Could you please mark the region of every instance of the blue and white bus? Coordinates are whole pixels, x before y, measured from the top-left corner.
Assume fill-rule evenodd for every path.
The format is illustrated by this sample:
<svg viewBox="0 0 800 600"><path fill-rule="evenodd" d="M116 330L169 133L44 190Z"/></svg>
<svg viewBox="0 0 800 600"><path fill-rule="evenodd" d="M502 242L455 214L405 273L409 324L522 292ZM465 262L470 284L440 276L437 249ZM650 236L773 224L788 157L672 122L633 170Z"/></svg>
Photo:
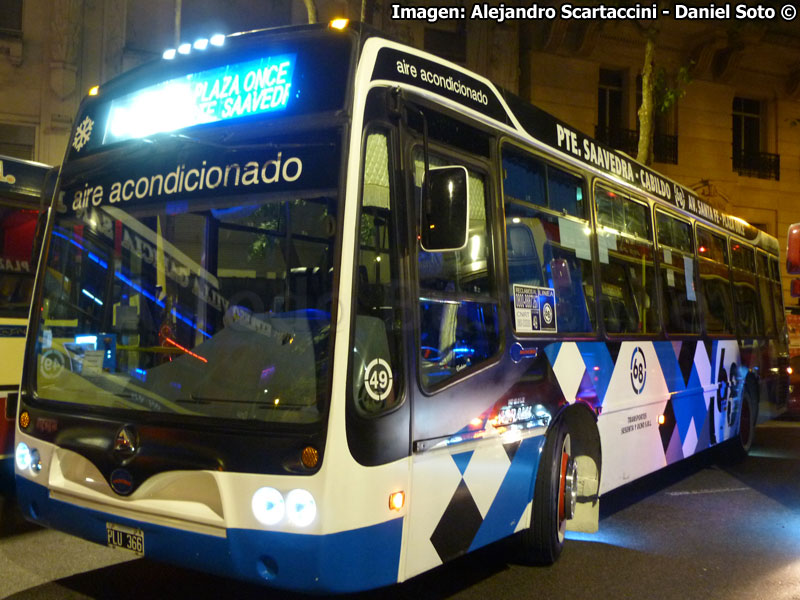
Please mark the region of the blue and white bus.
<svg viewBox="0 0 800 600"><path fill-rule="evenodd" d="M0 489L13 480L13 435L17 396L22 373L25 339L38 254L44 229L41 216L47 207L42 198L50 167L43 164L6 156L0 156Z"/></svg>
<svg viewBox="0 0 800 600"><path fill-rule="evenodd" d="M513 535L524 561L549 564L559 557L567 530L596 531L601 494L715 445L741 456L749 450L757 420L779 412L785 397L786 332L782 314L776 240L735 217L719 213L690 191L454 64L383 38L368 28L340 24L260 31L199 42L104 84L79 110L55 195L37 282L17 424L16 471L20 508L34 522L154 559L287 589L306 591L355 591L401 582L476 548Z"/></svg>

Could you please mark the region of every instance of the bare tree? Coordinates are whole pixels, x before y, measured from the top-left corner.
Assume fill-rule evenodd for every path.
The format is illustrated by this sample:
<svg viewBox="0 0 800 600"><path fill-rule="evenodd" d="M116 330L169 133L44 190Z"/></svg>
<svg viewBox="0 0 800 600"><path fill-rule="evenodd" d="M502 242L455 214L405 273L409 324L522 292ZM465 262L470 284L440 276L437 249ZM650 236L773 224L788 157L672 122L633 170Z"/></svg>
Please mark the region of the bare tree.
<svg viewBox="0 0 800 600"><path fill-rule="evenodd" d="M639 136L636 160L647 165L653 163L653 146L655 115L654 102L654 79L655 41L658 31L651 27L643 31L645 38L645 56L642 71L642 102L638 109L639 127Z"/></svg>

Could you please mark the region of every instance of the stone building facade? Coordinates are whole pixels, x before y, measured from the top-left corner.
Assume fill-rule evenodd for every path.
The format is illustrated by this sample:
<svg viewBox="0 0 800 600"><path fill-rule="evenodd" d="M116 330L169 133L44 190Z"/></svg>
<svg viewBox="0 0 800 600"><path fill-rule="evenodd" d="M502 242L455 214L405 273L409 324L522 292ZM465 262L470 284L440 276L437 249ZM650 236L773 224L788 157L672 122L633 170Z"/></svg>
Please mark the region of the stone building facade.
<svg viewBox="0 0 800 600"><path fill-rule="evenodd" d="M800 20L696 22L666 18L657 21L656 63L670 81L680 70L688 76L678 103L657 119L655 168L695 190L711 204L743 218L777 236L784 246L787 226L800 218ZM0 152L52 164L62 160L72 119L84 94L92 87L144 61L159 57L165 48L217 32L221 33L306 22L307 14L303 0L6 0L0 22ZM635 155L639 74L644 60L644 38L636 22L545 20L492 22L473 19L430 22L393 20L391 0L315 0L321 22L338 15L365 20L396 38L459 62L516 92L575 127ZM464 6L469 15L474 0L402 0L403 6ZM789 277L784 277L786 306L798 304L789 297Z"/></svg>

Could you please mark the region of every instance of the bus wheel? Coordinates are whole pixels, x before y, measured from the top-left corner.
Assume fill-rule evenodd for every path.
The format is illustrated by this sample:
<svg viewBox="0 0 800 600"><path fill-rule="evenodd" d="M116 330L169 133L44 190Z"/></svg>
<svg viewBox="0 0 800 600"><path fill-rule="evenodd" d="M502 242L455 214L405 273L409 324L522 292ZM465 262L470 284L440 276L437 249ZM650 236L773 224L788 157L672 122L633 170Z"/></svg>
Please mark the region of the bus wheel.
<svg viewBox="0 0 800 600"><path fill-rule="evenodd" d="M534 489L530 527L521 532L522 558L526 564L549 565L557 560L563 548L566 529L566 521L574 516L577 499L577 467L571 451L570 435L563 421L559 421L548 436L540 460Z"/></svg>
<svg viewBox="0 0 800 600"><path fill-rule="evenodd" d="M755 434L756 416L756 408L752 397L748 389L744 388L742 395L742 402L739 429L737 435L723 445L723 459L727 462L740 462L747 456L752 446Z"/></svg>

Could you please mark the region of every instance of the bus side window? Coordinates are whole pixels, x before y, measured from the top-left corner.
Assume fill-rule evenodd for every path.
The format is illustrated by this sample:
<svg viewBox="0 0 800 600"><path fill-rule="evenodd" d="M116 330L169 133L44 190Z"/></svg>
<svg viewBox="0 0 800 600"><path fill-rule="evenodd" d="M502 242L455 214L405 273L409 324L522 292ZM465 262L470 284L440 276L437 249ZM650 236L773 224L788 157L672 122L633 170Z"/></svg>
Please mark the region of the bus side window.
<svg viewBox="0 0 800 600"><path fill-rule="evenodd" d="M654 247L648 206L617 192L598 187L595 193L598 222L598 244L602 286L601 305L604 325L608 333L655 333L661 331L657 308L654 269Z"/></svg>
<svg viewBox="0 0 800 600"><path fill-rule="evenodd" d="M423 387L430 388L493 357L500 348L498 305L494 281L491 234L487 219L488 203L484 176L469 168L469 235L467 247L462 250L446 252L427 252L418 247L419 293L420 376ZM414 168L416 198L419 203L424 168L421 149L416 148L414 154ZM431 154L429 160L431 167L454 163Z"/></svg>
<svg viewBox="0 0 800 600"><path fill-rule="evenodd" d="M545 163L510 145L503 146L503 187L506 229L507 265L512 306L511 313L515 315L515 286L531 294L545 295L552 294L555 298L556 320L553 328L541 322L538 314L532 316L529 322L514 324L517 333L589 333L595 330L595 318L590 236L591 228L586 216L582 179Z"/></svg>
<svg viewBox="0 0 800 600"><path fill-rule="evenodd" d="M776 332L775 323L775 304L772 298L773 294L768 255L762 251L756 251L756 270L759 288L759 296L761 300L761 306L763 314L764 326L764 335L768 337L774 337Z"/></svg>
<svg viewBox="0 0 800 600"><path fill-rule="evenodd" d="M699 262L699 272L702 285L701 289L708 333L730 335L735 332L733 317L733 304L729 278L729 265L726 239L702 227L697 227L697 243Z"/></svg>
<svg viewBox="0 0 800 600"><path fill-rule="evenodd" d="M769 258L773 292L772 296L776 321L776 328L778 335L778 341L783 339L779 332L782 328L782 324L785 323L784 311L783 294L781 283L779 263L777 259L771 257Z"/></svg>
<svg viewBox="0 0 800 600"><path fill-rule="evenodd" d="M355 321L354 351L351 360L353 398L357 411L364 416L372 416L392 409L400 403L402 382L401 345L402 341L401 320L396 300L400 297L398 268L396 255L397 241L392 214L393 202L390 183L388 136L383 132L371 132L366 139L356 270Z"/></svg>
<svg viewBox="0 0 800 600"><path fill-rule="evenodd" d="M731 239L730 243L731 253L731 263L734 288L734 297L739 335L744 338L752 338L762 335L763 329L763 317L758 297L755 269L755 261L753 248L738 241Z"/></svg>
<svg viewBox="0 0 800 600"><path fill-rule="evenodd" d="M665 312L665 327L668 334L700 334L699 311L695 286L696 261L694 257L692 230L690 223L672 217L657 209L656 218L658 249L660 256L660 271L662 302Z"/></svg>

